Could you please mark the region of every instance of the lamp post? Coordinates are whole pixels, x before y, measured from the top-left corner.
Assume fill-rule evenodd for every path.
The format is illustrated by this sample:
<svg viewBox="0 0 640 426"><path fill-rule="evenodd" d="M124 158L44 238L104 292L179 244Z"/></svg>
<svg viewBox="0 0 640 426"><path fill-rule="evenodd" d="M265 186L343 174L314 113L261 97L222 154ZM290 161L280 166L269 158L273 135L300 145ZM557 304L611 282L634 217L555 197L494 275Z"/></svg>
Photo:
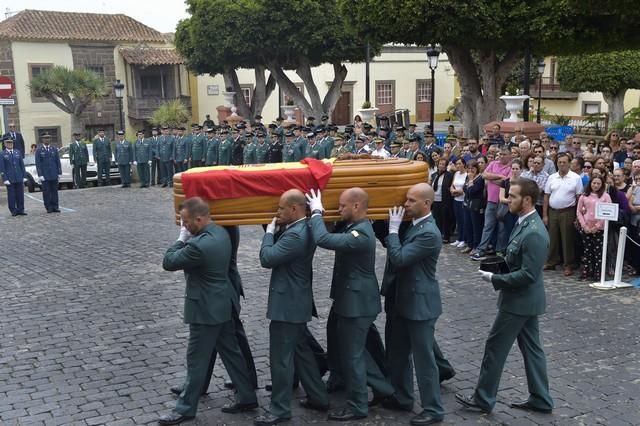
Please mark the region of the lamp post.
<svg viewBox="0 0 640 426"><path fill-rule="evenodd" d="M438 44L433 45L429 44L426 51L428 59L429 67L431 71L431 80L432 84L431 91L431 99L430 122L430 126L432 134L435 135L434 123L435 101L435 71L438 65L438 59L442 49L440 45Z"/></svg>
<svg viewBox="0 0 640 426"><path fill-rule="evenodd" d="M537 116L536 120L539 125L541 122L541 110L540 112L541 104L541 95L542 77L545 69L545 65L544 58L538 63L537 68L539 74L538 89L537 115Z"/></svg>
<svg viewBox="0 0 640 426"><path fill-rule="evenodd" d="M116 80L116 81L113 85L114 92L115 96L118 101L119 110L120 124L120 130L125 130L123 125L124 121L123 112L123 102L124 90L125 86L120 80Z"/></svg>

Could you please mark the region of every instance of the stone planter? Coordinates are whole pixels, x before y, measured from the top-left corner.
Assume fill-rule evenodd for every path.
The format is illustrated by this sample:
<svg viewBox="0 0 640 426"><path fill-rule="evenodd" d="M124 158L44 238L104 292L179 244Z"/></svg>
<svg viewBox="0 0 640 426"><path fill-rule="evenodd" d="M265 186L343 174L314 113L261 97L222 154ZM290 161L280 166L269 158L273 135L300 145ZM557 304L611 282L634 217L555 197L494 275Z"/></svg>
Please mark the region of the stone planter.
<svg viewBox="0 0 640 426"><path fill-rule="evenodd" d="M504 95L499 98L505 102L507 111L510 113L510 116L504 119L505 122L517 122L519 121L517 114L522 111L524 100L531 98L527 95L520 95L512 96L508 95Z"/></svg>
<svg viewBox="0 0 640 426"><path fill-rule="evenodd" d="M359 109L357 110L364 124L365 123L370 123L370 125L374 117L376 112L380 109L374 107L373 108L369 108Z"/></svg>
<svg viewBox="0 0 640 426"><path fill-rule="evenodd" d="M286 117L286 121L295 122L296 120L294 116L297 109L298 108L294 105L286 105L281 107L283 113Z"/></svg>

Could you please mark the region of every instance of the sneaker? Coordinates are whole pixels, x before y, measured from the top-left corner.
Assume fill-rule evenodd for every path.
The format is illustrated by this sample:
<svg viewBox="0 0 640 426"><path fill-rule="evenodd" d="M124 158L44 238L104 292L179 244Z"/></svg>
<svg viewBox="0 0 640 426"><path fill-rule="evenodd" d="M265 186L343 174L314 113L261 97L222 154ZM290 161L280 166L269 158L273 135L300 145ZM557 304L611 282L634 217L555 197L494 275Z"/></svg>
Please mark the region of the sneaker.
<svg viewBox="0 0 640 426"><path fill-rule="evenodd" d="M461 253L465 254L467 253L471 253L472 251L471 247L468 247L468 246L462 250Z"/></svg>
<svg viewBox="0 0 640 426"><path fill-rule="evenodd" d="M460 245L461 241L457 240L455 241L454 242L449 244L450 246L457 247L459 243Z"/></svg>
<svg viewBox="0 0 640 426"><path fill-rule="evenodd" d="M487 254L484 252L480 250L477 253L471 256L471 260L476 261L481 261L486 259L487 258Z"/></svg>
<svg viewBox="0 0 640 426"><path fill-rule="evenodd" d="M463 241L461 242L459 242L461 243L457 245L457 248L466 248L467 246L467 244Z"/></svg>

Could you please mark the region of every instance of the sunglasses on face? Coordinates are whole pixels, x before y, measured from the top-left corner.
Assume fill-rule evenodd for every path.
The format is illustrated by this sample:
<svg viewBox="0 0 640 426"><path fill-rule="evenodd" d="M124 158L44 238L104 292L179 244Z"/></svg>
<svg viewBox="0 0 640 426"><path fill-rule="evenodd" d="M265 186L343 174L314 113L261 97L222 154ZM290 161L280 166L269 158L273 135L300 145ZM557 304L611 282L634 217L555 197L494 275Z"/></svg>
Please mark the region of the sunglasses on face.
<svg viewBox="0 0 640 426"><path fill-rule="evenodd" d="M551 147L548 149L553 150L555 150L553 151L558 150L558 147Z"/></svg>
<svg viewBox="0 0 640 426"><path fill-rule="evenodd" d="M589 165L588 166L584 166L585 169L590 169L593 167Z"/></svg>

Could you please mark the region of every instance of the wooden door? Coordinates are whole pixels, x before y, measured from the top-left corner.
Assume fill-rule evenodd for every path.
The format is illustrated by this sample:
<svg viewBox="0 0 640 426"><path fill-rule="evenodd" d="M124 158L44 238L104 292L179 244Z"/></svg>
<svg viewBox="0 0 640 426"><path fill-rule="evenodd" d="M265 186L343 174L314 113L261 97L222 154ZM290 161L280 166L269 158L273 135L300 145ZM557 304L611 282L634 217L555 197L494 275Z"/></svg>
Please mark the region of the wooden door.
<svg viewBox="0 0 640 426"><path fill-rule="evenodd" d="M342 91L341 96L336 104L335 108L332 114L331 120L333 124L338 125L346 125L351 123L351 91Z"/></svg>
<svg viewBox="0 0 640 426"><path fill-rule="evenodd" d="M430 122L431 106L431 80L416 80L416 116L415 121L424 122Z"/></svg>

